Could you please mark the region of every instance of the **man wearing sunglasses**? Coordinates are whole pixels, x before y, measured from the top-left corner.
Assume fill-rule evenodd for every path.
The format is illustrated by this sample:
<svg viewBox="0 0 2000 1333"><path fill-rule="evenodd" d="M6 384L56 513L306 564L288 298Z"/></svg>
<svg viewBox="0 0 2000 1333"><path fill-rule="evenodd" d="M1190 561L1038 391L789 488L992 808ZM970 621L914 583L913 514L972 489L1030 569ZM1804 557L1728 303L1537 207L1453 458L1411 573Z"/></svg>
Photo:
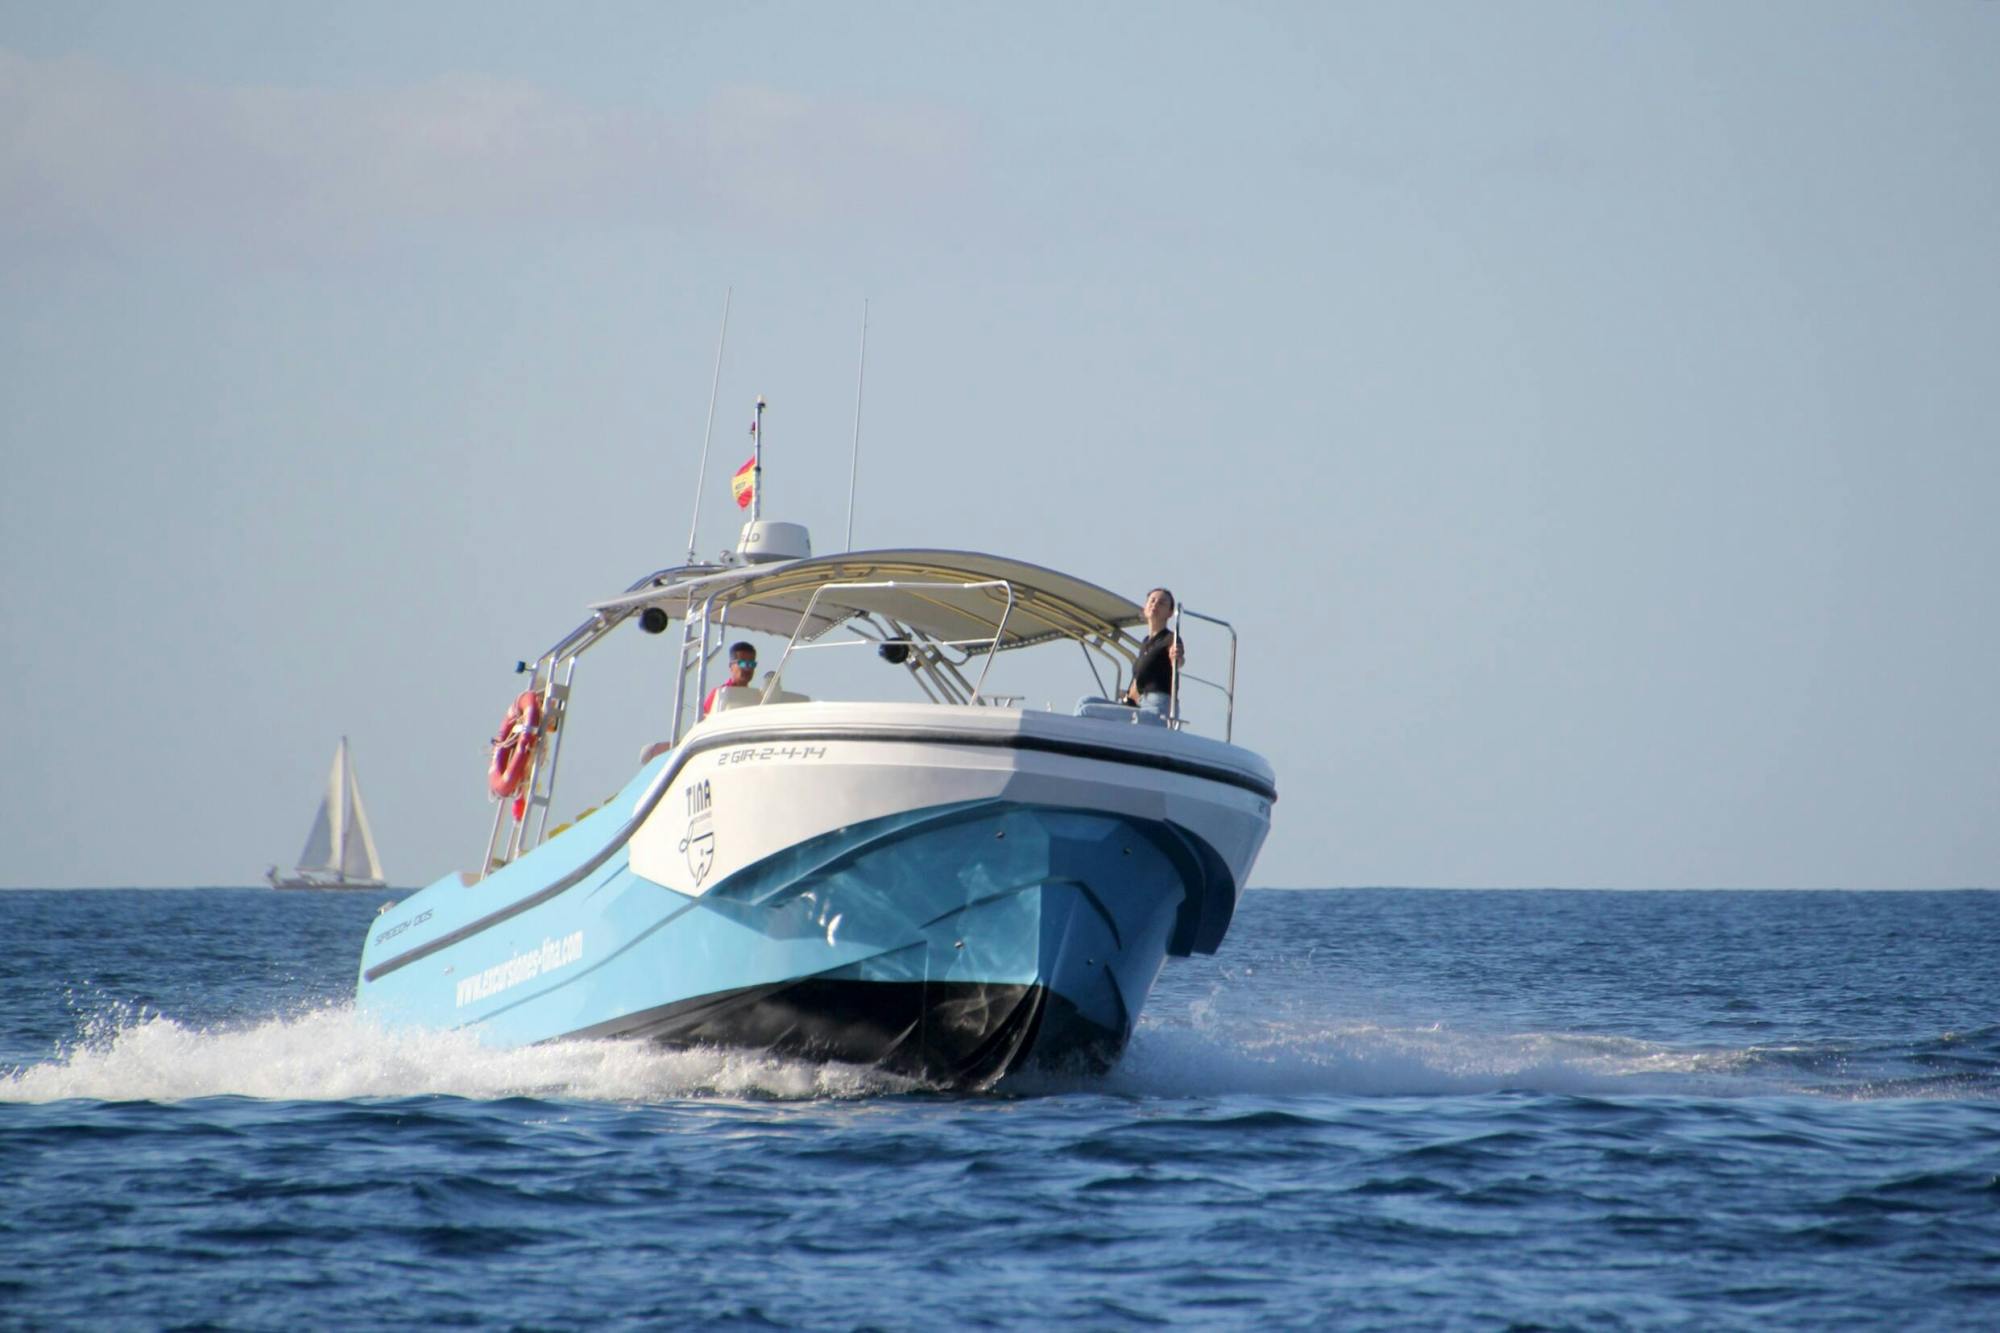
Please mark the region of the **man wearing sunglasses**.
<svg viewBox="0 0 2000 1333"><path fill-rule="evenodd" d="M710 691L703 703L701 714L705 717L711 712L722 689L729 686L746 687L751 684L757 664L756 650L752 644L740 641L731 645L729 652L729 673L725 681Z"/></svg>
<svg viewBox="0 0 2000 1333"><path fill-rule="evenodd" d="M701 711L704 718L711 712L722 689L728 686L750 686L757 662L756 649L747 642L737 642L730 647L730 671L725 681L710 691L704 700ZM639 761L642 766L673 747L671 741L659 741L645 747L640 754Z"/></svg>

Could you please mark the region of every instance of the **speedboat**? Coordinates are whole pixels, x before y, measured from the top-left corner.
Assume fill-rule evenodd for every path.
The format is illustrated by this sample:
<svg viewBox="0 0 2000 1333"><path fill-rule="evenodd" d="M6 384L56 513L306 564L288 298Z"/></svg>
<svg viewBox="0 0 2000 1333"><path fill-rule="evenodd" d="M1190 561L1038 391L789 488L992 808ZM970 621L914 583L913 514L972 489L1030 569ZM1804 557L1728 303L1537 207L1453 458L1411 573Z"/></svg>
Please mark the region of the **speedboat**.
<svg viewBox="0 0 2000 1333"><path fill-rule="evenodd" d="M1265 759L1233 743L1235 630L1184 607L1227 667L1201 676L1183 664L1166 715L1115 704L1139 650L1145 616L1131 598L1057 571L1003 556L941 549L887 549L814 556L802 526L753 520L719 561L662 568L588 608L588 618L535 661L494 746L488 787L498 803L480 869L449 874L380 914L363 946L356 1005L383 1024L470 1029L504 1046L573 1038L633 1038L878 1066L938 1088L981 1089L1022 1068L1104 1071L1120 1057L1164 959L1216 951L1269 826L1276 777ZM570 823L548 828L579 658L625 632L661 635L678 625L678 670L669 673L672 727L613 798ZM763 680L711 689L718 659L738 634L783 638L783 651ZM1034 706L1007 681L1032 658L1076 674L1085 700ZM865 660L891 698L861 698L831 665ZM1207 727L1193 726L1182 689L1203 694Z"/></svg>

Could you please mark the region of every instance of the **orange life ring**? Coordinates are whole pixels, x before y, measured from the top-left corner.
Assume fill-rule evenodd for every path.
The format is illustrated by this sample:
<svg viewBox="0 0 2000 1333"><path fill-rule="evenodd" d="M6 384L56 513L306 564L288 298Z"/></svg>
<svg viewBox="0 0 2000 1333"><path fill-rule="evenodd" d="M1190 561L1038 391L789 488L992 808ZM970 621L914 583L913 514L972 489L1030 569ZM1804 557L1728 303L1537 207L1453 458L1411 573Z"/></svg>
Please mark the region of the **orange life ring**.
<svg viewBox="0 0 2000 1333"><path fill-rule="evenodd" d="M509 707L499 735L492 741L493 750L488 779L489 791L495 799L504 799L516 793L525 782L538 738L542 707L540 694L532 690L521 692Z"/></svg>

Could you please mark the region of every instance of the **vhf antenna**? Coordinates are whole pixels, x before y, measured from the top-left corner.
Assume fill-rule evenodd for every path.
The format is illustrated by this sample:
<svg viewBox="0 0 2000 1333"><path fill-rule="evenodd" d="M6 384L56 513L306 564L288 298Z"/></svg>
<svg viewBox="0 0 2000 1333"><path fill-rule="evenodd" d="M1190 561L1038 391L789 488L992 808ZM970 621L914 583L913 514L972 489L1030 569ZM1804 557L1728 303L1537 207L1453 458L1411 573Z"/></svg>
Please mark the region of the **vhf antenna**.
<svg viewBox="0 0 2000 1333"><path fill-rule="evenodd" d="M696 560L698 526L712 431L719 378L733 289L726 289L725 303L718 343L697 486L695 490L687 562L692 565Z"/></svg>
<svg viewBox="0 0 2000 1333"><path fill-rule="evenodd" d="M855 415L853 434L851 472L845 550L852 551L852 539L856 483L858 476L858 450L862 413L863 388L865 383L865 367L868 318L868 303L865 298L861 332Z"/></svg>

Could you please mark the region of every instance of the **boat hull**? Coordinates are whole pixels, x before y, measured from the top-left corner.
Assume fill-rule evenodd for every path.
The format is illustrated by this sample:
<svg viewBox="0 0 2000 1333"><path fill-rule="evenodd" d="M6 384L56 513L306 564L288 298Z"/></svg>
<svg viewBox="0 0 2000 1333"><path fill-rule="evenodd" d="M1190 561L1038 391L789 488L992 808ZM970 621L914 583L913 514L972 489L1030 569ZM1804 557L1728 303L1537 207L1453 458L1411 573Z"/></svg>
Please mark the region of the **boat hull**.
<svg viewBox="0 0 2000 1333"><path fill-rule="evenodd" d="M1145 767L964 744L879 739L788 744L796 760L743 761L730 745L662 758L609 807L475 886L450 877L384 915L364 952L358 1004L387 1022L470 1028L508 1046L569 1037L635 1037L675 1045L708 1044L880 1066L940 1086L981 1088L1022 1067L1105 1069L1119 1058L1165 956L1214 949L1232 911L1239 879L1266 826L1269 803L1226 784ZM1233 867L1217 844L1248 850Z"/></svg>
<svg viewBox="0 0 2000 1333"><path fill-rule="evenodd" d="M384 880L344 880L324 881L300 878L269 878L270 887L279 890L347 891L379 891L389 887Z"/></svg>

